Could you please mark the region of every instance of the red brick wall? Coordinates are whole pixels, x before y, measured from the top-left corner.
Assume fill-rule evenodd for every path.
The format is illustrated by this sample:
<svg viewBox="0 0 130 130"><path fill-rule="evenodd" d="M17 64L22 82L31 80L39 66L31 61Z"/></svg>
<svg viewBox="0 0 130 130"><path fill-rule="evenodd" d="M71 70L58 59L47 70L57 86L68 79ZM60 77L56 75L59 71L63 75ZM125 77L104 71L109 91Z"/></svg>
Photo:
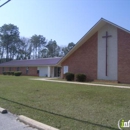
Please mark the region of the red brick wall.
<svg viewBox="0 0 130 130"><path fill-rule="evenodd" d="M118 81L124 83L130 83L130 34L122 30L118 29Z"/></svg>
<svg viewBox="0 0 130 130"><path fill-rule="evenodd" d="M1 66L0 69L0 74L2 74L3 70Z"/></svg>
<svg viewBox="0 0 130 130"><path fill-rule="evenodd" d="M40 74L37 74L37 67L29 67L29 71L28 75L34 76L38 76Z"/></svg>
<svg viewBox="0 0 130 130"><path fill-rule="evenodd" d="M68 66L69 70L69 72L75 73L75 74L79 73L83 73L86 74L87 78L87 79L92 80L97 79L97 37L98 37L96 32L92 37L88 40L72 54L60 65L62 65L61 74L63 79L63 66Z"/></svg>
<svg viewBox="0 0 130 130"><path fill-rule="evenodd" d="M27 75L26 73L26 67L19 67L19 71L23 72L22 73L22 75L26 75L34 76L38 76L37 71L37 67L29 67L29 70ZM17 71L17 67L11 67L11 72L12 71ZM4 71L9 71L9 69L10 67L4 67ZM2 74L3 67L0 67L0 74Z"/></svg>

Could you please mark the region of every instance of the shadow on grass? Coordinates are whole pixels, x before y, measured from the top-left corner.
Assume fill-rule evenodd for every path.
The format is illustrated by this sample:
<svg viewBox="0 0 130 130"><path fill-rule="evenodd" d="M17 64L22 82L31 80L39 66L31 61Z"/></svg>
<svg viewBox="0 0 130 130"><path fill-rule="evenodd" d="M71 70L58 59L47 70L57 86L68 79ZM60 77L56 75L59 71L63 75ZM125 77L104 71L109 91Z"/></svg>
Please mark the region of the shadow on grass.
<svg viewBox="0 0 130 130"><path fill-rule="evenodd" d="M47 113L61 117L67 118L68 119L77 121L83 123L90 124L95 126L109 129L114 130L119 130L119 129L112 127L99 124L95 123L94 123L87 121L82 120L71 117L70 117L63 115L51 112L37 108L30 106L17 102L11 100L1 97L0 98L2 99L16 104L26 107L37 110L43 112Z"/></svg>

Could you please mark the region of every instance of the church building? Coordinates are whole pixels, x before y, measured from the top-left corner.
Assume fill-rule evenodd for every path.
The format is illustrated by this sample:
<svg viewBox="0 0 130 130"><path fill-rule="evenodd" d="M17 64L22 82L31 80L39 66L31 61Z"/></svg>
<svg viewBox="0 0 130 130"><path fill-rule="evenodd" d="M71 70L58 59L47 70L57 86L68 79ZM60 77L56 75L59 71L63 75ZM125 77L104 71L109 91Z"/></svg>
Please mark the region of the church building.
<svg viewBox="0 0 130 130"><path fill-rule="evenodd" d="M82 73L86 75L88 80L108 80L117 81L123 83L130 83L130 31L127 30L105 19L101 18L86 34L82 37L71 51L64 57L60 60L58 64L62 67L61 72L61 77L63 78L64 73L69 72L71 72L75 74Z"/></svg>
<svg viewBox="0 0 130 130"><path fill-rule="evenodd" d="M0 64L0 74L1 74L5 71L22 71L23 76L24 75L28 75L44 77L59 77L63 78L65 73L67 72L71 72L75 74L83 73L87 76L87 80L107 80L116 81L122 83L130 83L130 31L119 26L105 19L101 18L83 37L79 40L75 46L67 55L62 58L46 58L31 60L22 60L18 61L16 60Z"/></svg>
<svg viewBox="0 0 130 130"><path fill-rule="evenodd" d="M0 74L4 73L2 72L15 71L20 71L23 73L21 74L27 76L31 76L48 77L59 77L60 75L60 68L62 67L58 66L59 59L60 61L61 59L61 57L55 57L53 58L42 58L36 59L20 60L13 60L8 62L2 63L0 65Z"/></svg>

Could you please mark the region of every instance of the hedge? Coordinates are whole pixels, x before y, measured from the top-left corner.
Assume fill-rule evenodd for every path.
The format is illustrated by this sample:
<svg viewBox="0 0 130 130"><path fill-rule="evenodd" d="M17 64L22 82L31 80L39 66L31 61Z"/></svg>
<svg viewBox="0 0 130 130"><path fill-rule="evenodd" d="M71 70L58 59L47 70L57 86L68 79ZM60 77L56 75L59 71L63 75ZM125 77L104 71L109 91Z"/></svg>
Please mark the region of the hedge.
<svg viewBox="0 0 130 130"><path fill-rule="evenodd" d="M80 82L82 82L86 81L86 75L84 74L77 74L76 76L76 80Z"/></svg>
<svg viewBox="0 0 130 130"><path fill-rule="evenodd" d="M73 81L74 79L74 74L72 73L67 72L69 73L65 73L65 79L68 81Z"/></svg>
<svg viewBox="0 0 130 130"><path fill-rule="evenodd" d="M12 74L10 75L14 75L14 72L13 71L9 72Z"/></svg>
<svg viewBox="0 0 130 130"><path fill-rule="evenodd" d="M12 75L19 76L23 73L21 71L17 71L13 72L14 71L6 71L8 72L3 72L3 75Z"/></svg>
<svg viewBox="0 0 130 130"><path fill-rule="evenodd" d="M23 73L21 71L17 71L15 72L14 73L15 76L19 76Z"/></svg>
<svg viewBox="0 0 130 130"><path fill-rule="evenodd" d="M7 75L11 75L11 72L9 71L8 70Z"/></svg>
<svg viewBox="0 0 130 130"><path fill-rule="evenodd" d="M7 72L3 72L3 75L7 75Z"/></svg>

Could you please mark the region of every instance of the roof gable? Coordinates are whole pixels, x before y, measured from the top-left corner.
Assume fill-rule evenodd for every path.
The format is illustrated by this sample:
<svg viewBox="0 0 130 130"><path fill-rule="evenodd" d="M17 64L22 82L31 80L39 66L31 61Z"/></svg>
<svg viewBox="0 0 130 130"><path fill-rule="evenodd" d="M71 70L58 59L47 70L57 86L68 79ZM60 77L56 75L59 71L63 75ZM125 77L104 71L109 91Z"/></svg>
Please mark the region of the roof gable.
<svg viewBox="0 0 130 130"><path fill-rule="evenodd" d="M60 65L65 59L66 59L73 53L82 45L93 35L102 27L106 24L109 24L124 31L128 33L130 33L130 31L124 28L109 21L103 18L101 18L87 33L77 42L73 49L69 52L68 53L67 55L62 58L59 62Z"/></svg>

